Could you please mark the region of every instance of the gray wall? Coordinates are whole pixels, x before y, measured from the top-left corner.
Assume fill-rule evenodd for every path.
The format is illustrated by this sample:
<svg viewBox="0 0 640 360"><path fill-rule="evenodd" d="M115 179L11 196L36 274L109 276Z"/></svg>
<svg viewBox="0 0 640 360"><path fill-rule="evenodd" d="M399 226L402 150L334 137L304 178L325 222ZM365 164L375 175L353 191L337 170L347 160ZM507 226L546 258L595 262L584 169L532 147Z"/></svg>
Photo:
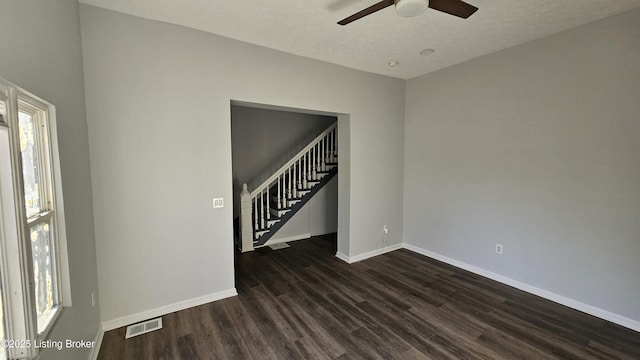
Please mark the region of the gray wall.
<svg viewBox="0 0 640 360"><path fill-rule="evenodd" d="M406 88L404 238L407 243L542 289L639 321L640 317L640 187L640 20L640 10L637 10L477 59L409 81ZM504 244L504 255L495 254L495 243Z"/></svg>
<svg viewBox="0 0 640 360"><path fill-rule="evenodd" d="M375 240L386 223L394 230L390 243L402 242L402 221L404 81L347 69L181 27L134 17L89 6L81 6L87 113L89 130L102 321L106 321L233 289L232 190L230 100L344 114L338 120L341 154L339 187L341 195L338 206L342 223L338 230L339 250L349 256L375 250ZM211 197L225 197L227 206L221 209L211 209ZM385 172L379 172L381 164L386 164Z"/></svg>
<svg viewBox="0 0 640 360"><path fill-rule="evenodd" d="M89 149L85 116L81 45L78 6L77 0L50 0L46 1L26 0L0 0L0 76L50 102L56 106L62 183L64 198L72 299L72 306L64 310L51 332L50 338L56 340L74 339L94 340L98 329L98 308L92 308L90 294L98 291L92 205L92 196L89 165ZM87 359L89 350L45 350L41 357L45 359Z"/></svg>

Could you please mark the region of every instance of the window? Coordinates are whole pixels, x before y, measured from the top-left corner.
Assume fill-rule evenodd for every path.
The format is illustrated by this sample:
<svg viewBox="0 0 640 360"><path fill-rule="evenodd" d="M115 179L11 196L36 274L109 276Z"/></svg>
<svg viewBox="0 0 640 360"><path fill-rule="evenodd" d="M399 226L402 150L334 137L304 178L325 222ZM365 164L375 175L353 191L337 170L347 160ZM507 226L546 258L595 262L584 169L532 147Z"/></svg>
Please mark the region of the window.
<svg viewBox="0 0 640 360"><path fill-rule="evenodd" d="M57 251L54 197L53 195L51 158L49 149L48 112L46 107L33 99L19 95L18 102L18 120L19 142L21 156L23 201L27 227L26 231L27 240L30 244L36 314L38 333L42 333L55 313L60 303L58 286Z"/></svg>
<svg viewBox="0 0 640 360"><path fill-rule="evenodd" d="M5 338L5 329L6 327L4 317L4 303L2 291L3 286L2 281L2 277L0 273L0 343L4 343ZM4 347L0 346L0 360L7 360L7 353Z"/></svg>
<svg viewBox="0 0 640 360"><path fill-rule="evenodd" d="M66 248L61 188L59 182L54 106L0 79L0 340L8 339L13 346L0 348L0 359L33 357L38 350L34 345L45 340L49 330L59 315L63 305L70 305L68 283L68 265L63 261Z"/></svg>

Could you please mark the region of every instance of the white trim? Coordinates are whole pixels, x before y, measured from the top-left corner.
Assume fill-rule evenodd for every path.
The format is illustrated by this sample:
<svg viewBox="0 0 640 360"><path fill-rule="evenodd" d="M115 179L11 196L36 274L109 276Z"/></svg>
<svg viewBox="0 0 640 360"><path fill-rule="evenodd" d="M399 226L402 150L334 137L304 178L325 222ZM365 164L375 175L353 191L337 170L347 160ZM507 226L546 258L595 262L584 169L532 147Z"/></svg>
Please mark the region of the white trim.
<svg viewBox="0 0 640 360"><path fill-rule="evenodd" d="M104 332L103 326L99 324L98 327L98 331L94 340L94 347L93 347L88 359L91 360L97 360L99 353L104 334L105 330Z"/></svg>
<svg viewBox="0 0 640 360"><path fill-rule="evenodd" d="M289 242L300 240L308 239L312 237L310 233L305 233L307 234L303 234L287 237L274 239L272 238L267 241L264 245L260 247L263 247L276 244L278 243Z"/></svg>
<svg viewBox="0 0 640 360"><path fill-rule="evenodd" d="M518 281L460 261L426 250L410 244L404 243L404 248L417 253L443 262L448 264L474 273L538 296L557 303L594 316L640 332L640 321L625 317L597 307L583 303L579 301Z"/></svg>
<svg viewBox="0 0 640 360"><path fill-rule="evenodd" d="M199 297L183 301L134 314L129 315L115 319L101 322L103 331L108 331L149 319L165 315L174 312L201 305L230 297L237 296L237 292L235 288L231 288L220 292Z"/></svg>
<svg viewBox="0 0 640 360"><path fill-rule="evenodd" d="M349 258L348 256L338 251L336 254L336 257L341 260L347 263L350 263Z"/></svg>
<svg viewBox="0 0 640 360"><path fill-rule="evenodd" d="M400 243L401 244L396 244L392 245L379 249L378 249L358 255L351 257L342 253L338 252L336 253L336 257L350 264L357 262L386 253L397 250L403 248L404 244Z"/></svg>

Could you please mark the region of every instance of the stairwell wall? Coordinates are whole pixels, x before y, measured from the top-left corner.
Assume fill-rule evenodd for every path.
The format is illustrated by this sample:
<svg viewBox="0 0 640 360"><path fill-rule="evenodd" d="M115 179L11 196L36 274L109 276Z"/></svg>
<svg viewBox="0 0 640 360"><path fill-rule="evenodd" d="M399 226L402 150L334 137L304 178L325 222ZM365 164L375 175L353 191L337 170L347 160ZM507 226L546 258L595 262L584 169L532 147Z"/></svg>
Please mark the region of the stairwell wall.
<svg viewBox="0 0 640 360"><path fill-rule="evenodd" d="M384 224L390 227L389 243L402 243L402 211L404 112L404 81L336 66L182 27L135 17L81 4L81 22L85 70L86 98L92 174L102 321L124 322L157 310L175 308L176 304L195 304L192 300L211 301L218 294L228 294L234 287L232 216L232 188L230 102L234 100L339 114L340 164L338 209L341 215L338 231L339 250L350 256L375 250ZM221 209L212 209L211 197L224 197L226 206Z"/></svg>

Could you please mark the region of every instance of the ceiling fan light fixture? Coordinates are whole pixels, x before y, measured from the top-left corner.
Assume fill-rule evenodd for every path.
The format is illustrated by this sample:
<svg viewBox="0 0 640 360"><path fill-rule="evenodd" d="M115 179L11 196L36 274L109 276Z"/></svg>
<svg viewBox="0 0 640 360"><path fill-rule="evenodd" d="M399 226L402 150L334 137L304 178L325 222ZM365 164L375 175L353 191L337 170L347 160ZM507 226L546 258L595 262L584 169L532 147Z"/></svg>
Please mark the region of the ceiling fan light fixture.
<svg viewBox="0 0 640 360"><path fill-rule="evenodd" d="M427 9L429 4L428 0L396 0L395 5L396 12L399 16L406 17L411 17L419 15L423 13Z"/></svg>

